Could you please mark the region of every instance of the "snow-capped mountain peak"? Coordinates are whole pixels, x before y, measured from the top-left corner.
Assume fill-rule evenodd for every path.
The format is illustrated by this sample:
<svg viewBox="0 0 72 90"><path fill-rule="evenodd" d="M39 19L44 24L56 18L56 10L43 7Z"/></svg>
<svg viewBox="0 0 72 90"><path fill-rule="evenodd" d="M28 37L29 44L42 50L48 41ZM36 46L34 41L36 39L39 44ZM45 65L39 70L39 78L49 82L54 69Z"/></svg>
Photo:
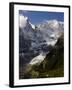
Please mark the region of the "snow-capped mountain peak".
<svg viewBox="0 0 72 90"><path fill-rule="evenodd" d="M55 29L58 29L59 28L59 24L57 20L52 20L47 23L51 26L49 27L51 27Z"/></svg>
<svg viewBox="0 0 72 90"><path fill-rule="evenodd" d="M27 27L32 27L30 28L35 29L35 25L34 25L29 21L28 17L24 16L25 15L20 15L19 20L19 27L23 29Z"/></svg>
<svg viewBox="0 0 72 90"><path fill-rule="evenodd" d="M48 30L46 29L58 30L63 28L63 22L59 21L55 19L53 20L45 20L41 23L36 26L41 30Z"/></svg>
<svg viewBox="0 0 72 90"><path fill-rule="evenodd" d="M35 29L35 25L33 25L30 21L29 23L33 29Z"/></svg>

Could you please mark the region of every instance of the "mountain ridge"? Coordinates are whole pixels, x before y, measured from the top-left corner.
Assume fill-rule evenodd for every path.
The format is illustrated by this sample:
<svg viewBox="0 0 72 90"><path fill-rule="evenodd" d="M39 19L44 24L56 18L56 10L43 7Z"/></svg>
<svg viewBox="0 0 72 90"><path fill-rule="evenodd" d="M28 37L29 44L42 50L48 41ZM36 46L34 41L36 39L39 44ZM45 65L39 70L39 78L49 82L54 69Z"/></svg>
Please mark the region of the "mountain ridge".
<svg viewBox="0 0 72 90"><path fill-rule="evenodd" d="M51 51L52 47L55 46L55 45L57 42L59 38L62 34L64 30L64 23L56 20L49 20L51 21L46 20L46 22L42 22L42 25L41 23L37 25L33 25L29 20L28 17L24 16L21 15L19 19L19 63L20 71L19 69L20 73L20 78L21 76L21 72L24 72L25 68L26 70L27 65L32 63L33 64L39 63L39 64L43 61L47 53ZM40 56L41 58L43 60L40 60ZM41 56L44 55L45 55L45 56Z"/></svg>

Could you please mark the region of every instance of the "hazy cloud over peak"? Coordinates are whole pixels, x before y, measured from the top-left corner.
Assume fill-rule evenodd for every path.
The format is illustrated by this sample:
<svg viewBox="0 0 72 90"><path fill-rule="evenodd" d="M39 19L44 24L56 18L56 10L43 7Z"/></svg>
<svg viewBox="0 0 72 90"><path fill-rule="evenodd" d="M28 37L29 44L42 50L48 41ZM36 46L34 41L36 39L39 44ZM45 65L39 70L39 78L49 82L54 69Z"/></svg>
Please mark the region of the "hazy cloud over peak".
<svg viewBox="0 0 72 90"><path fill-rule="evenodd" d="M28 17L21 15L19 17L19 24L20 28L22 28L26 27L27 22L28 18Z"/></svg>

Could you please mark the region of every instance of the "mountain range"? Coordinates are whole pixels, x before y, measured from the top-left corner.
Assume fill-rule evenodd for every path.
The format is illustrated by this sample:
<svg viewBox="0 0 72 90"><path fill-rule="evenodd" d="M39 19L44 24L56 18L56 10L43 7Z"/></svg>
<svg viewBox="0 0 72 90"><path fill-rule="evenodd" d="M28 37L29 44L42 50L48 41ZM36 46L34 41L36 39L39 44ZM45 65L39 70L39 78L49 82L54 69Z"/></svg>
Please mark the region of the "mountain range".
<svg viewBox="0 0 72 90"><path fill-rule="evenodd" d="M61 35L63 34L64 30L64 23L60 21L54 20L46 20L38 24L34 25L29 21L28 17L20 15L19 20L19 64L20 68L19 69L21 75L24 70L25 72L26 66L30 64L30 65L39 64L42 62L43 62L43 61L46 56L52 49L52 47L54 47L58 40Z"/></svg>

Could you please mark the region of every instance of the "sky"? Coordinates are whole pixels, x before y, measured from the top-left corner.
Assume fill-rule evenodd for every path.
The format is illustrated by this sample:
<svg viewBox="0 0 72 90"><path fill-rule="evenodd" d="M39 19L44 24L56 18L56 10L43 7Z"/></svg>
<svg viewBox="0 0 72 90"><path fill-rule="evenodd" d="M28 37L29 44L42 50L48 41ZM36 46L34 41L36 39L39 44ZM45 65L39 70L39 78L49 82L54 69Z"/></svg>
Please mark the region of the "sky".
<svg viewBox="0 0 72 90"><path fill-rule="evenodd" d="M64 13L62 12L51 12L37 11L31 11L19 10L19 15L22 15L28 17L30 22L34 24L37 24L42 22L46 20L53 20L53 19L64 22Z"/></svg>

